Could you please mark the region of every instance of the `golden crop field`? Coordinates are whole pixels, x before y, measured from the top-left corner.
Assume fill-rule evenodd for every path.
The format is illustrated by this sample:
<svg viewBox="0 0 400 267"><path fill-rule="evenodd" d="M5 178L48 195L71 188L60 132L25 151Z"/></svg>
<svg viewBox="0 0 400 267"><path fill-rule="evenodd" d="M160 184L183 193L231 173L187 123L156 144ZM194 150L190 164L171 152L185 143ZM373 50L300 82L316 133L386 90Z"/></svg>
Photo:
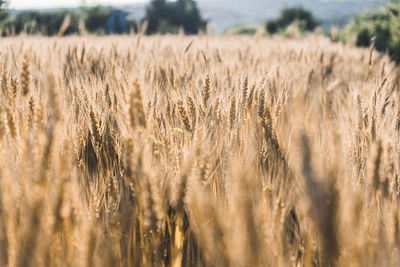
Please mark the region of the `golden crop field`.
<svg viewBox="0 0 400 267"><path fill-rule="evenodd" d="M136 36L115 37L69 37L61 38L27 37L3 38L0 43L1 102L0 113L0 266L357 266L400 266L399 182L400 155L400 71L386 56L369 49L354 48L314 35L291 40L280 38L224 36Z"/></svg>

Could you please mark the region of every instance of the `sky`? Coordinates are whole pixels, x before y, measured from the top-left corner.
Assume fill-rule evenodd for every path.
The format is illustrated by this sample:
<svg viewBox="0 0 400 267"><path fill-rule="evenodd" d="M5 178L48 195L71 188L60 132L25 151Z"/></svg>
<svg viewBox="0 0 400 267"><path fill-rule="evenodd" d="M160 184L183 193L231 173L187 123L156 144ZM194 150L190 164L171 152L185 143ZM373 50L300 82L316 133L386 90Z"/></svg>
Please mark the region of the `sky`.
<svg viewBox="0 0 400 267"><path fill-rule="evenodd" d="M17 9L29 9L33 8L37 9L44 8L69 7L75 7L80 5L84 2L81 0L38 0L40 1L32 0L11 0L9 7ZM94 4L103 4L105 5L110 4L115 5L135 3L142 2L146 2L146 0L86 0L85 3L89 5Z"/></svg>

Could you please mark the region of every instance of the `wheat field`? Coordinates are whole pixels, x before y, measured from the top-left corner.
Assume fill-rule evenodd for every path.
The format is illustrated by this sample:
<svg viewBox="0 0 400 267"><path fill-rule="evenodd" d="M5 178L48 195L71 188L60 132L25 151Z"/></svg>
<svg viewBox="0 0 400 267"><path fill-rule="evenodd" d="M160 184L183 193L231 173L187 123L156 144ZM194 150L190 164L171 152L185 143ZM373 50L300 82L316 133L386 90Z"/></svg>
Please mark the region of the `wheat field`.
<svg viewBox="0 0 400 267"><path fill-rule="evenodd" d="M353 48L315 35L293 39L227 36L138 36L106 37L27 37L3 38L0 43L1 102L0 113L0 266L358 266L400 266L399 190L400 146L400 71L386 56L369 49Z"/></svg>

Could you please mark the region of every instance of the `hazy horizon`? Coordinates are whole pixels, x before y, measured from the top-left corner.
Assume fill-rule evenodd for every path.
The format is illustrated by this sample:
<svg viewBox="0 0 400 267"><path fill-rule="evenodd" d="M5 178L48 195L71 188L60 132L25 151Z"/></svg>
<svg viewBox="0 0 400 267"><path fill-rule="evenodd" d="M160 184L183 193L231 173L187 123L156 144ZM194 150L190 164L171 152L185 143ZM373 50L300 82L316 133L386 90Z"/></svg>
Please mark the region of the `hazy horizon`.
<svg viewBox="0 0 400 267"><path fill-rule="evenodd" d="M56 0L58 1L50 0L35 1L27 0L11 0L9 6L10 8L17 9L31 9L52 8L75 7L82 5L84 3L91 5L99 4L106 5L115 5L130 4L144 2L149 2L146 0L118 0L114 1L108 0L88 0L84 1L80 0Z"/></svg>

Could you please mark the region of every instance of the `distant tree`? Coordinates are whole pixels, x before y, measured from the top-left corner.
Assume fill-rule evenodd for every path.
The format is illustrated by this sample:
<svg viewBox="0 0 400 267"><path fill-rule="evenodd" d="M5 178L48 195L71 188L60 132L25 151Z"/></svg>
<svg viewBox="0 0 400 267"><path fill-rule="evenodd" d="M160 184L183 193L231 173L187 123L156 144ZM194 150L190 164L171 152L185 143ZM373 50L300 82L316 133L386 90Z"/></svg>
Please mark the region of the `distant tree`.
<svg viewBox="0 0 400 267"><path fill-rule="evenodd" d="M8 9L8 1L4 0L0 0L0 29L2 29L3 30L5 25L9 22L10 18L11 18L10 13Z"/></svg>
<svg viewBox="0 0 400 267"><path fill-rule="evenodd" d="M49 35L49 36L57 34L66 16L71 16L71 22L69 26L66 30L64 34L68 35L73 34L78 32L78 23L79 19L78 15L67 10L63 10L53 13L30 11L23 12L17 15L13 21L8 24L9 27L13 26L17 35L24 31L30 34L35 34L40 33L44 35Z"/></svg>
<svg viewBox="0 0 400 267"><path fill-rule="evenodd" d="M364 13L364 14L356 16L345 28L343 32L344 39L349 42L355 39L355 45L363 47L367 47L374 43L375 48L379 51L388 53L394 61L400 64L400 3L396 1L392 1L390 3L380 9Z"/></svg>
<svg viewBox="0 0 400 267"><path fill-rule="evenodd" d="M162 33L172 32L173 33L177 32L181 26L186 34L196 34L201 28L203 31L208 23L202 17L195 1L191 0L178 0L175 2L168 2L165 0L152 0L146 9L146 14L145 19L148 23L147 34Z"/></svg>
<svg viewBox="0 0 400 267"><path fill-rule="evenodd" d="M313 31L319 24L320 26L320 21L316 19L310 11L306 10L302 7L294 7L290 8L284 8L281 12L280 17L274 20L267 21L266 26L267 33L274 34L281 30L286 29L290 24L294 23L298 23L299 29L304 32L309 31Z"/></svg>
<svg viewBox="0 0 400 267"><path fill-rule="evenodd" d="M200 29L204 30L207 24L208 23L204 20L202 18L196 2L192 0L177 0L175 7L177 13L176 20L176 24L183 27L186 34L197 34Z"/></svg>
<svg viewBox="0 0 400 267"><path fill-rule="evenodd" d="M279 29L277 21L273 20L269 20L271 21L267 21L266 25L266 29L268 33L273 34L277 33Z"/></svg>
<svg viewBox="0 0 400 267"><path fill-rule="evenodd" d="M104 34L106 33L107 21L110 16L112 11L111 7L99 6L93 6L95 7L90 7L84 8L85 20L85 26L88 31L94 33L100 34Z"/></svg>
<svg viewBox="0 0 400 267"><path fill-rule="evenodd" d="M363 46L365 47L370 45L371 39L371 35L368 29L361 29L357 36L356 45L359 46Z"/></svg>
<svg viewBox="0 0 400 267"><path fill-rule="evenodd" d="M152 0L150 4L146 7L146 12L145 21L146 19L148 23L147 30L147 34L152 34L157 32L157 29L162 19L166 17L171 13L169 9L171 9L167 5L166 0Z"/></svg>

